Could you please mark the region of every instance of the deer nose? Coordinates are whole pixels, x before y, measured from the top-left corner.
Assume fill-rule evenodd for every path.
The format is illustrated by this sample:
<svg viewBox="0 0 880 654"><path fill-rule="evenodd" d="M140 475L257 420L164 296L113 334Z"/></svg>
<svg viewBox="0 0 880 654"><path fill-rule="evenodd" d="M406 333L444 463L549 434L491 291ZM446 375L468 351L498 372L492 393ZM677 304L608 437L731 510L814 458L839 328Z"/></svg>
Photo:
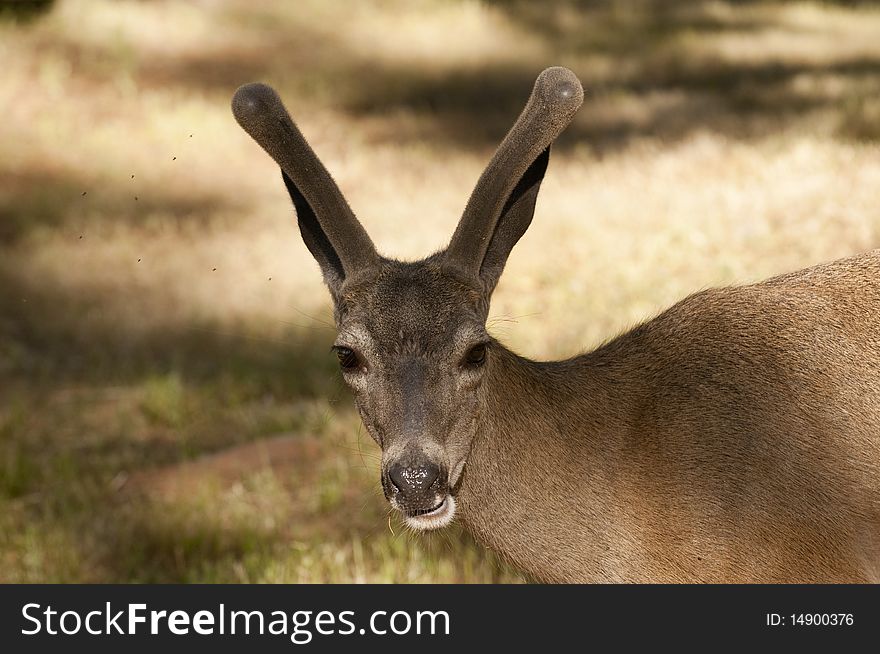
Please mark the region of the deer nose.
<svg viewBox="0 0 880 654"><path fill-rule="evenodd" d="M388 473L391 483L404 496L421 494L427 492L440 476L440 470L437 465L430 463L419 464L414 466L406 466L400 463L395 463L390 468Z"/></svg>

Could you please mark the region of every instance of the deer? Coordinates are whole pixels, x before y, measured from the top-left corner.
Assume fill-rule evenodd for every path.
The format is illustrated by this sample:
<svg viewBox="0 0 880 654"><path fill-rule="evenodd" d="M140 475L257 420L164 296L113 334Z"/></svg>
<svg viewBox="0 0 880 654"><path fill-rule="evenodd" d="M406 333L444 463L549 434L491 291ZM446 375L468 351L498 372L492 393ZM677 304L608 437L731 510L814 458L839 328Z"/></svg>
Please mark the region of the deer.
<svg viewBox="0 0 880 654"><path fill-rule="evenodd" d="M439 529L457 520L480 542L537 582L556 583L880 582L880 249L755 283L702 290L593 350L561 361L533 361L505 348L486 328L490 299L512 249L530 225L552 145L580 108L585 94L577 75L563 67L550 67L539 74L524 109L479 178L446 249L408 263L380 255L334 181L290 117L277 92L263 83L246 84L236 91L231 105L238 124L276 161L293 204L304 243L317 262L331 297L337 334L333 349L364 425L381 450L380 481L386 499L413 531Z"/></svg>

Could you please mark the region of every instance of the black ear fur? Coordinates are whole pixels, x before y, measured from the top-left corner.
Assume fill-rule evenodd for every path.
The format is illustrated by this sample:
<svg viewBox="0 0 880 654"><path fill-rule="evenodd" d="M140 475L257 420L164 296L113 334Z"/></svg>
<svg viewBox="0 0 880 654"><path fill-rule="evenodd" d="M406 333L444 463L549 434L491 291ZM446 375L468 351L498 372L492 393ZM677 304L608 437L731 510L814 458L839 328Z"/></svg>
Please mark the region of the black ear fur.
<svg viewBox="0 0 880 654"><path fill-rule="evenodd" d="M335 296L345 277L343 266L329 239L321 227L313 210L305 198L288 175L282 170L283 180L295 207L299 229L306 246L318 263L325 282Z"/></svg>
<svg viewBox="0 0 880 654"><path fill-rule="evenodd" d="M480 269L480 277L489 293L493 290L499 279L511 250L528 228L533 218L538 192L549 162L550 145L548 146L528 168L513 190L500 215Z"/></svg>

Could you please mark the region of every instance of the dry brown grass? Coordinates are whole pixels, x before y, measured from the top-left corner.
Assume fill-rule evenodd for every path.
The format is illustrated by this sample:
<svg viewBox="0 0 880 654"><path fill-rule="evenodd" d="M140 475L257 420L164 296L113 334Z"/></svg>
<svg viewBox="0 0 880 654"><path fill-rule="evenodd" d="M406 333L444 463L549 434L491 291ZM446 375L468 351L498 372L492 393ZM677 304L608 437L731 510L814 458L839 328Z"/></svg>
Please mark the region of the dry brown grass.
<svg viewBox="0 0 880 654"><path fill-rule="evenodd" d="M384 253L415 258L443 246L481 169L519 109L538 70L553 63L573 67L589 91L580 117L556 147L532 228L515 250L493 303L494 331L517 350L535 357L563 356L595 345L701 287L756 279L880 245L880 39L880 12L867 3L681 2L626 3L404 0L195 3L69 0L27 20L0 18L0 107L0 443L0 579L12 580L490 581L515 577L459 534L426 543L389 531L375 476L375 446L359 434L358 421L329 361L329 304L315 265L300 241L276 168L235 124L227 105L238 84L258 79L274 84ZM192 460L284 432L316 450L281 466L249 459L173 502L142 482L132 494L130 480L191 472Z"/></svg>

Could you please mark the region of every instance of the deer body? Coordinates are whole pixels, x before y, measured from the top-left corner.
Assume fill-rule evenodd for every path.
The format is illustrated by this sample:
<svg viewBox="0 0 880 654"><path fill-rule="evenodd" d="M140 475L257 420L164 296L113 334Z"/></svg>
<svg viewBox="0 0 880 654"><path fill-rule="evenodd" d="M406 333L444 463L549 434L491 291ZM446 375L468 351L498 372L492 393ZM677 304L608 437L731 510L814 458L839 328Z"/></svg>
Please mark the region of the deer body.
<svg viewBox="0 0 880 654"><path fill-rule="evenodd" d="M653 320L589 353L564 362L534 363L509 353L492 359L484 410L458 498L459 517L481 540L542 581L630 581L880 581L880 250L751 286L710 290L691 296Z"/></svg>
<svg viewBox="0 0 880 654"><path fill-rule="evenodd" d="M506 349L485 330L490 298L512 248L530 224L552 142L572 118L584 96L572 71L553 67L540 74L527 105L475 187L448 248L419 262L402 262L381 256L271 88L258 84L242 86L232 100L236 119L281 167L305 244L317 261L333 299L337 336L334 348L367 430L382 449L381 483L387 499L413 529L441 528L457 517L482 541L539 580L561 582L667 582L880 581L880 250L751 285L702 291L592 352L562 362L529 362Z"/></svg>

